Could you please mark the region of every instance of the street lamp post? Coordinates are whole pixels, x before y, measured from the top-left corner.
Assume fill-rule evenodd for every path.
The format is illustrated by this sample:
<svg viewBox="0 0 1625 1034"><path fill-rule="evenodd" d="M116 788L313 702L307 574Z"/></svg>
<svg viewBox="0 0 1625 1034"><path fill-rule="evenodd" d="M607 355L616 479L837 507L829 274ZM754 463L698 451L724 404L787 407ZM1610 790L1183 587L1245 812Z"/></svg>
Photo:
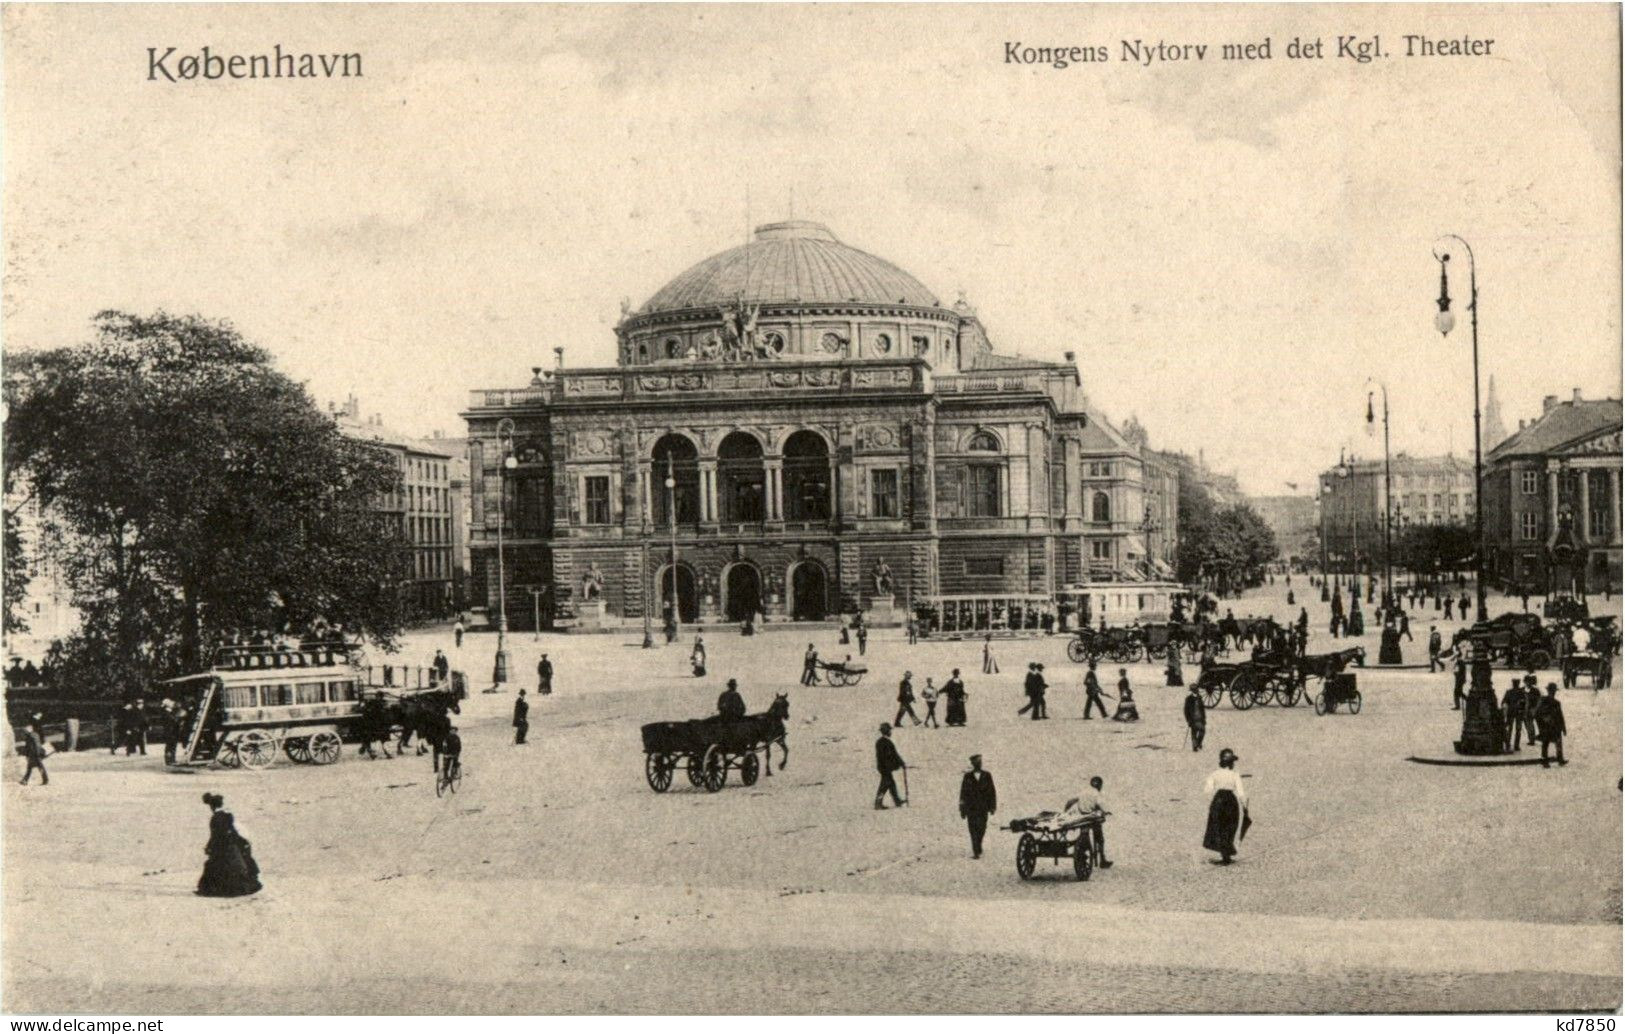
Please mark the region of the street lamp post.
<svg viewBox="0 0 1625 1034"><path fill-rule="evenodd" d="M1326 536L1328 501L1331 489L1329 484L1322 483L1320 494L1316 501L1320 528L1320 553L1321 587L1320 598L1323 603L1329 601L1330 593L1327 583L1328 569L1328 558Z"/></svg>
<svg viewBox="0 0 1625 1034"><path fill-rule="evenodd" d="M1437 300L1439 310L1435 317L1435 324L1440 333L1447 336L1455 324L1448 288L1448 264L1451 258L1448 242L1455 242L1467 255L1469 262L1469 311L1471 315L1474 402L1475 486L1476 589L1477 617L1478 622L1487 621L1486 576L1485 568L1487 552L1484 536L1483 505L1483 469L1479 374L1478 318L1476 278L1476 261L1469 245L1457 235L1445 235L1434 245L1434 254L1440 264L1440 296Z"/></svg>
<svg viewBox="0 0 1625 1034"><path fill-rule="evenodd" d="M673 642L680 633L680 601L678 567L677 521L675 497L676 482L674 468L674 457L667 455L667 474L665 485L668 491L669 510L669 522L671 537L671 556L669 573L671 584L671 628Z"/></svg>
<svg viewBox="0 0 1625 1034"><path fill-rule="evenodd" d="M508 656L505 646L507 626L504 551L504 530L507 499L506 483L508 474L517 467L517 460L512 451L512 439L513 429L511 421L505 420L499 427L499 442L503 456L502 464L499 473L499 496L497 512L499 596L498 639L493 672L493 684L500 686L508 680Z"/></svg>
<svg viewBox="0 0 1625 1034"><path fill-rule="evenodd" d="M533 597L534 611L534 628L533 641L540 641L540 599L547 589L534 587L528 590Z"/></svg>

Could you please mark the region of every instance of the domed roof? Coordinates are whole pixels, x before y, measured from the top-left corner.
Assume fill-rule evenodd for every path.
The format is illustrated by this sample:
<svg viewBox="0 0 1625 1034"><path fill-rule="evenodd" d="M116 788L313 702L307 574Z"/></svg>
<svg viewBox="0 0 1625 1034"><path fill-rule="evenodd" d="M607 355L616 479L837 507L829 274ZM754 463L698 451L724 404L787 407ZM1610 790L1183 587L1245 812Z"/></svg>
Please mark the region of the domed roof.
<svg viewBox="0 0 1625 1034"><path fill-rule="evenodd" d="M825 225L808 221L789 221L758 226L751 242L714 255L681 273L653 295L639 312L645 314L724 305L739 300L763 303L851 303L939 307L938 298L911 275L884 260L841 243Z"/></svg>

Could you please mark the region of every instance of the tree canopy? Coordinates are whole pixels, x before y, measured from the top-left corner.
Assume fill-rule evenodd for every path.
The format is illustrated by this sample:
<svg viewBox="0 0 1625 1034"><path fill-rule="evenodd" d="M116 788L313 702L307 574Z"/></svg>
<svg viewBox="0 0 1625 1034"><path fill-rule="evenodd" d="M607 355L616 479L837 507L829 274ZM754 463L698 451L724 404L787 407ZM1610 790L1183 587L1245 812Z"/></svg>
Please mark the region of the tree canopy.
<svg viewBox="0 0 1625 1034"><path fill-rule="evenodd" d="M1189 463L1181 463L1178 493L1178 576L1183 583L1211 585L1222 593L1230 593L1261 581L1264 566L1278 557L1278 547L1272 530L1252 506L1244 502L1225 506L1218 504L1196 476Z"/></svg>
<svg viewBox="0 0 1625 1034"><path fill-rule="evenodd" d="M92 339L83 345L7 356L5 450L7 477L25 476L52 528L39 547L54 553L84 624L66 651L103 692L131 692L146 679L193 666L227 630L299 629L319 615L391 647L402 623L403 529L372 508L379 494L395 490L401 477L393 458L374 445L346 437L297 384L274 368L268 352L247 342L227 323L190 316L99 313Z"/></svg>

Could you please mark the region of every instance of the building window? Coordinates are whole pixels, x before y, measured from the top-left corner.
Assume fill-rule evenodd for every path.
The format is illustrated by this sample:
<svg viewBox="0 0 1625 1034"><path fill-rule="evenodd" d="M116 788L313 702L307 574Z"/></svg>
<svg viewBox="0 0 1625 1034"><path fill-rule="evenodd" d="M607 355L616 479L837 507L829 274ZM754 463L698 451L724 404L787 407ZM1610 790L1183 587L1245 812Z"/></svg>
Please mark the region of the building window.
<svg viewBox="0 0 1625 1034"><path fill-rule="evenodd" d="M1534 541L1538 535L1538 516L1533 513L1523 513L1521 517L1521 538L1525 541Z"/></svg>
<svg viewBox="0 0 1625 1034"><path fill-rule="evenodd" d="M1436 493L1433 496L1433 507L1437 509L1441 508L1443 498L1442 494Z"/></svg>
<svg viewBox="0 0 1625 1034"><path fill-rule="evenodd" d="M1093 495L1091 513L1092 520L1097 523L1109 523L1111 519L1111 501L1108 493L1096 491Z"/></svg>
<svg viewBox="0 0 1625 1034"><path fill-rule="evenodd" d="M968 557L964 559L965 574L969 576L1002 576L1004 572L1004 557Z"/></svg>
<svg viewBox="0 0 1625 1034"><path fill-rule="evenodd" d="M585 523L593 525L606 525L610 523L610 478L606 475L585 477Z"/></svg>
<svg viewBox="0 0 1625 1034"><path fill-rule="evenodd" d="M1091 542L1091 555L1094 560L1107 560L1111 559L1111 543L1106 540L1095 540Z"/></svg>
<svg viewBox="0 0 1625 1034"><path fill-rule="evenodd" d="M967 472L968 503L969 517L997 517L1001 515L999 467L991 465L972 465Z"/></svg>
<svg viewBox="0 0 1625 1034"><path fill-rule="evenodd" d="M970 439L967 445L967 451L978 452L999 452L999 441L988 431L977 431Z"/></svg>
<svg viewBox="0 0 1625 1034"><path fill-rule="evenodd" d="M1522 494L1527 495L1534 495L1538 494L1538 472L1531 470L1522 471L1521 478L1521 486Z"/></svg>
<svg viewBox="0 0 1625 1034"><path fill-rule="evenodd" d="M898 472L894 469L872 469L870 473L871 497L871 516L878 518L895 518L899 517L898 496Z"/></svg>

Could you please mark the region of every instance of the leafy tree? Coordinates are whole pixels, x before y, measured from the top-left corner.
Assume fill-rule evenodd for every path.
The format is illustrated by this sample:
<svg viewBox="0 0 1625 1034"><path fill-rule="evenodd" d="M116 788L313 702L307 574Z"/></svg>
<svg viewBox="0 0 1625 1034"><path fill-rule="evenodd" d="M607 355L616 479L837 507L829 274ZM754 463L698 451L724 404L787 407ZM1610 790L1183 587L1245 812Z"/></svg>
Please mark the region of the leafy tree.
<svg viewBox="0 0 1625 1034"><path fill-rule="evenodd" d="M106 311L96 316L93 340L79 346L19 355L7 362L5 434L8 465L24 472L59 532L48 543L83 618L83 629L67 646L64 668L92 675L105 692L126 691L152 677L197 665L205 648L230 629L298 629L319 615L391 648L401 628L402 529L370 509L375 497L398 487L399 471L379 448L344 436L299 385L274 369L270 357L226 323L159 313L146 317Z"/></svg>
<svg viewBox="0 0 1625 1034"><path fill-rule="evenodd" d="M1243 503L1220 507L1197 478L1187 458L1175 457L1180 469L1178 492L1179 539L1177 572L1181 581L1190 585L1205 584L1225 595L1262 581L1263 567L1278 557L1278 547L1272 530L1251 505Z"/></svg>
<svg viewBox="0 0 1625 1034"><path fill-rule="evenodd" d="M16 510L8 506L4 512L4 558L3 631L8 635L27 632L29 626L22 606L26 598L29 584L31 580L27 567L27 557L21 535L19 518Z"/></svg>

